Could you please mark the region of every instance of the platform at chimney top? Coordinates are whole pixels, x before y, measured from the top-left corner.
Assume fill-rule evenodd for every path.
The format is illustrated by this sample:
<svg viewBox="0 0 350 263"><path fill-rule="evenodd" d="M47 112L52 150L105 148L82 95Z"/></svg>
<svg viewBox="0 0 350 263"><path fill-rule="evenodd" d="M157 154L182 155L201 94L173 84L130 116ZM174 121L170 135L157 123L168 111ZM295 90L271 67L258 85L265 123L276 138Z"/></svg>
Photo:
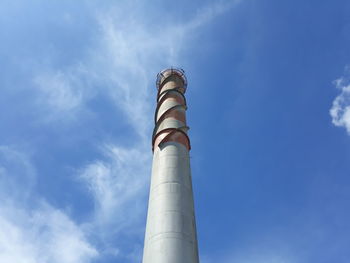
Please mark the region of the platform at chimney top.
<svg viewBox="0 0 350 263"><path fill-rule="evenodd" d="M178 77L182 80L182 87L180 88L183 88L185 93L187 86L187 79L185 75L185 71L183 69L179 68L168 68L163 70L157 74L156 86L158 90L162 88L164 81L173 75L174 77L174 75Z"/></svg>

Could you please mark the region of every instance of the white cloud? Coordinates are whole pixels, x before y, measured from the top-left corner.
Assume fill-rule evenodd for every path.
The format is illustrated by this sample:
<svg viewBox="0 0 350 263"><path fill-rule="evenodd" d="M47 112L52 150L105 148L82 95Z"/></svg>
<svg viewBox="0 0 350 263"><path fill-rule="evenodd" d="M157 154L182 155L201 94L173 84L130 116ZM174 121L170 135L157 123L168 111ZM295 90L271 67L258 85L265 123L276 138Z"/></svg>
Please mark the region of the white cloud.
<svg viewBox="0 0 350 263"><path fill-rule="evenodd" d="M86 166L81 173L81 177L87 184L94 197L96 210L95 216L98 223L107 226L114 224L113 233L132 223L139 217L139 206L140 197L143 197L142 191L145 190L146 181L145 180L148 176L150 170L149 163L150 157L145 152L135 148L127 149L115 146L107 145L104 149L105 161L98 160Z"/></svg>
<svg viewBox="0 0 350 263"><path fill-rule="evenodd" d="M350 136L350 76L348 76L350 73L350 68L346 68L346 75L338 79L334 82L336 86L340 91L340 94L334 99L332 107L330 110L330 114L332 118L332 123L336 126L340 127L344 127L347 131Z"/></svg>
<svg viewBox="0 0 350 263"><path fill-rule="evenodd" d="M143 234L144 214L146 208L145 199L148 182L147 180L150 176L150 150L143 146L136 147L128 149L119 147L114 145L106 145L103 150L104 160L97 160L87 165L80 173L80 178L87 184L88 188L92 194L95 204L95 209L93 213L93 220L89 224L89 228L93 229L95 238L99 240L102 250L103 255L111 255L117 258L122 258L127 262L133 262L139 260L142 252L141 245L137 242ZM133 243L126 249L120 246L121 240L128 240Z"/></svg>
<svg viewBox="0 0 350 263"><path fill-rule="evenodd" d="M99 39L90 51L90 56L86 63L88 71L94 72L95 82L100 83L101 91L106 92L112 97L116 107L122 112L139 138L132 139L135 145L128 148L122 147L115 142L103 147L103 157L83 167L80 176L86 183L94 198L95 206L94 218L96 224L105 228L100 230L100 234L123 236L124 234L139 236L143 235L145 221L140 220L146 208L146 193L148 189L151 168L150 133L153 123L153 113L152 108L155 104L155 74L164 67L180 65L182 48L190 46L189 37L192 31L196 30L227 10L239 0L229 4L222 2L198 11L192 19L182 24L171 23L151 26L137 18L141 17L136 9L129 12L120 12L124 9L111 8L110 12L105 12L97 14L97 20L100 26L100 34ZM117 248L118 252L117 256L136 261L142 252L140 248L128 253Z"/></svg>
<svg viewBox="0 0 350 263"><path fill-rule="evenodd" d="M34 186L36 182L36 173L35 169L30 162L26 155L8 146L0 145L0 199L4 200L10 197L17 200L24 200L29 198L32 192Z"/></svg>
<svg viewBox="0 0 350 263"><path fill-rule="evenodd" d="M61 111L69 111L79 106L82 100L82 91L79 90L79 86L73 84L74 80L71 76L66 76L68 75L61 72L56 72L54 73L38 76L36 77L35 82L42 93L43 98L50 106L56 110ZM71 86L75 85L75 89Z"/></svg>
<svg viewBox="0 0 350 263"><path fill-rule="evenodd" d="M35 76L33 80L34 86L38 94L36 102L41 111L39 115L43 118L44 121L62 120L67 121L73 120L80 114L86 113L84 105L89 99L93 97L94 92L89 81L94 76L89 76L87 71L85 70L84 65L79 63L79 64L69 68L60 70L54 70L48 69Z"/></svg>
<svg viewBox="0 0 350 263"><path fill-rule="evenodd" d="M79 176L91 192L95 205L92 221L86 220L84 227L85 231L95 230L94 238L100 236L101 240L108 240L107 235L134 233L139 236L143 234L144 223L141 216L147 207L145 199L151 166L150 135L153 123L153 114L152 107L155 103L155 74L166 66L181 66L181 51L189 48L195 44L190 42L193 33L240 1L225 2L221 1L202 9L198 9L193 18L181 23L170 21L152 26L143 19L149 15L143 10L132 7L125 11L124 2L109 6L109 10L101 9L92 4L89 8L96 8L96 22L99 28L99 32L93 31L92 43L86 47L80 60L67 67L51 68L37 72L33 79L38 96L38 106L44 105L49 119L70 119L81 116L89 106L87 102L99 93L112 98L114 105L125 117L120 122L128 122L137 136L130 139L134 144L128 148L121 147L117 141L102 147L102 155L98 158L80 169ZM85 256L86 262L98 253L90 244L81 227L76 225L67 215L65 229L73 232L76 239L72 240L72 246L81 251L81 256L75 259L73 251L67 249L67 258L61 258L61 262L77 262ZM102 250L117 257L123 257L129 260L139 258L141 251L137 245L127 256L117 245L104 244ZM56 228L49 228L41 221L34 224L39 228L47 228L47 243L65 239L65 235L60 236L56 234ZM32 240L22 239L21 224L10 225L11 219L6 219L9 227L20 233L18 242L24 244ZM48 213L53 213L58 217L61 212L51 208L42 212L51 220L50 225L56 222L56 216L49 217ZM37 246L42 250L42 245L34 242L32 246ZM31 247L30 251L37 251ZM29 219L33 216L28 214Z"/></svg>
<svg viewBox="0 0 350 263"><path fill-rule="evenodd" d="M100 13L97 18L101 31L100 41L91 53L90 65L108 88L109 94L113 97L116 104L122 111L136 131L142 136L150 129L153 114L150 107L153 103L155 94L155 74L165 67L182 65L185 59L181 55L181 51L185 48L189 49L194 45L189 41L194 31L199 29L221 14L238 4L240 0L220 1L203 8L199 8L193 18L183 23L171 22L167 24L151 25L139 19L140 15L138 9L133 7L126 14L112 7L110 12Z"/></svg>
<svg viewBox="0 0 350 263"><path fill-rule="evenodd" d="M197 10L197 13L193 20L190 20L188 24L186 24L184 28L188 31L193 30L206 24L216 17L229 10L244 0L234 0L232 1L217 1L213 4L209 6L203 8L199 10ZM187 33L189 32L185 32L183 33Z"/></svg>
<svg viewBox="0 0 350 263"><path fill-rule="evenodd" d="M34 83L39 93L39 102L51 108L50 114L55 113L52 117L59 118L60 113L64 119L70 119L80 110L86 108L86 102L99 93L108 94L114 101L116 106L125 116L129 123L141 137L150 129L149 125L152 121L152 114L151 109L155 86L155 73L167 66L181 66L185 60L181 55L181 51L191 48L194 44L190 42L193 34L216 17L238 4L241 0L221 1L197 10L192 18L182 23L172 21L169 15L170 21L155 25L151 25L144 19L145 11L121 2L115 5L109 6L108 10L101 8L95 11L97 24L99 28L98 34L94 31L90 32L95 35L90 45L85 48L84 56L76 63L65 68L53 69L38 72L34 77ZM93 4L90 8L94 8Z"/></svg>
<svg viewBox="0 0 350 263"><path fill-rule="evenodd" d="M10 207L5 207L3 202L0 211L0 262L33 263L41 262L44 263L78 263L89 262L98 255L97 251L88 241L84 233L65 213L44 203L40 208L33 210L13 207L13 202Z"/></svg>
<svg viewBox="0 0 350 263"><path fill-rule="evenodd" d="M35 187L36 177L35 170L27 155L19 151L7 146L0 146L0 229L0 262L33 263L76 263L89 262L98 255L98 251L94 247L89 241L81 226L77 225L66 213L49 205L46 201L35 195Z"/></svg>

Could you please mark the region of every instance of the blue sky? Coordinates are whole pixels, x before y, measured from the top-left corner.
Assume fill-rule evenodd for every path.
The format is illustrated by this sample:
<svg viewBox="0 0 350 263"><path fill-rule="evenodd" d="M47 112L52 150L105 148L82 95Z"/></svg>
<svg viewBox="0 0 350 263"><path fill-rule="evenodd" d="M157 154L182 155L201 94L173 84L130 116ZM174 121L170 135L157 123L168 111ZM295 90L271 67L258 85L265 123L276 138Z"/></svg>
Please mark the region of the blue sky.
<svg viewBox="0 0 350 263"><path fill-rule="evenodd" d="M155 74L169 65L185 68L189 82L187 98L189 108L187 112L192 146L191 157L201 263L334 263L348 263L350 256L350 29L350 2L345 0L325 1L308 0L282 1L278 0L196 1L95 1L45 1L41 0L23 1L3 0L0 7L0 262L26 263L141 262L152 154L151 149L151 135L156 93Z"/></svg>

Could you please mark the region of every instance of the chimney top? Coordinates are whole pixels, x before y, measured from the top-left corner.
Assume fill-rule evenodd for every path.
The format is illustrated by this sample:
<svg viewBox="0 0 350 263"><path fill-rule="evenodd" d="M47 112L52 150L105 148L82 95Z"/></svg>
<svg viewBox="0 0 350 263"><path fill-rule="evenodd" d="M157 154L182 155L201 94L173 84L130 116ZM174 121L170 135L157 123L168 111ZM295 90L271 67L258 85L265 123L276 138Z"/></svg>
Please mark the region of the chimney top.
<svg viewBox="0 0 350 263"><path fill-rule="evenodd" d="M187 79L185 75L185 71L183 69L179 68L172 68L172 67L163 70L157 74L156 86L158 90L161 88L163 81L172 75L176 75L181 78L183 82L183 87L185 91L187 87Z"/></svg>

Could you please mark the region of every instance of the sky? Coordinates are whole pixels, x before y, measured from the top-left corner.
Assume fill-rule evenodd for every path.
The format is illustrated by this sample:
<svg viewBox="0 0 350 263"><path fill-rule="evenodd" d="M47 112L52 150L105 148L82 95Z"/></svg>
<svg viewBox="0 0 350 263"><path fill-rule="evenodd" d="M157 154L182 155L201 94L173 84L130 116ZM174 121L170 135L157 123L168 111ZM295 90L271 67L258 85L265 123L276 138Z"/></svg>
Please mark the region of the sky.
<svg viewBox="0 0 350 263"><path fill-rule="evenodd" d="M191 161L200 257L202 263L349 263L350 252L350 2L346 0L319 1L313 0L194 0L188 1L104 0L51 0L1 0L0 8L0 263L141 263L152 161L151 137L156 99L155 78L159 71L170 66L184 68L188 79L187 97L191 144Z"/></svg>

